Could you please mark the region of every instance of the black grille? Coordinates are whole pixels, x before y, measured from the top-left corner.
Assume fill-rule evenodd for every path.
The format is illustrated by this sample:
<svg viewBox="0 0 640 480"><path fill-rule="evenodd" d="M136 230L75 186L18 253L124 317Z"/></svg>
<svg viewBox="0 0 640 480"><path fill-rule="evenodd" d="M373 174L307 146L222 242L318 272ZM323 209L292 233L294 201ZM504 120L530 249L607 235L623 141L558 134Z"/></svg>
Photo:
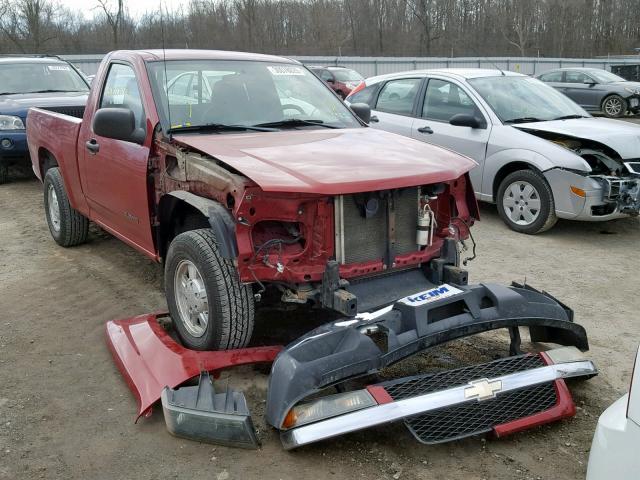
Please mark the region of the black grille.
<svg viewBox="0 0 640 480"><path fill-rule="evenodd" d="M344 195L343 200L344 238L344 260L347 264L364 262L383 259L386 253L387 237L387 209L386 200L381 198L377 214L370 218L365 218L358 203L364 201L365 195ZM400 255L419 250L416 241L416 232L418 213L418 188L409 188L397 191L395 207L396 229L395 233L396 237L395 254Z"/></svg>
<svg viewBox="0 0 640 480"><path fill-rule="evenodd" d="M54 107L49 107L43 108L46 110L67 115L82 119L84 115L85 106L56 106Z"/></svg>
<svg viewBox="0 0 640 480"><path fill-rule="evenodd" d="M437 410L405 419L406 426L420 442L430 444L445 442L491 431L494 426L532 415L552 408L558 401L554 383L550 382L518 390L499 394L496 398L480 402L474 401ZM382 384L394 400L398 400L466 384L470 381L482 378L490 378L544 366L546 366L539 356L525 355L459 369L389 382Z"/></svg>

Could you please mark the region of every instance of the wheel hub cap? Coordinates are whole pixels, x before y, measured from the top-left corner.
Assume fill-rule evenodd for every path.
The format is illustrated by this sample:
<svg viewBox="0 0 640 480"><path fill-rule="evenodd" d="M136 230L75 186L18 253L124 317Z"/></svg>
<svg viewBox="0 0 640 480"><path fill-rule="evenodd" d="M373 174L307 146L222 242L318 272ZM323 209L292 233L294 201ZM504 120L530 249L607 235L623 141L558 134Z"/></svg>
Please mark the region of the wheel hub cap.
<svg viewBox="0 0 640 480"><path fill-rule="evenodd" d="M49 218L52 226L55 231L58 232L60 231L60 210L56 192L53 185L49 185L47 193L47 199L49 214Z"/></svg>
<svg viewBox="0 0 640 480"><path fill-rule="evenodd" d="M201 337L206 331L209 318L209 310L208 299L203 279L196 266L190 260L182 260L178 265L174 279L174 288L178 310L183 324L190 335L197 337Z"/></svg>
<svg viewBox="0 0 640 480"><path fill-rule="evenodd" d="M512 222L519 225L526 226L530 225L535 222L540 213L541 202L539 194L533 185L525 181L518 181L509 185L505 191L503 198L503 207L506 214Z"/></svg>

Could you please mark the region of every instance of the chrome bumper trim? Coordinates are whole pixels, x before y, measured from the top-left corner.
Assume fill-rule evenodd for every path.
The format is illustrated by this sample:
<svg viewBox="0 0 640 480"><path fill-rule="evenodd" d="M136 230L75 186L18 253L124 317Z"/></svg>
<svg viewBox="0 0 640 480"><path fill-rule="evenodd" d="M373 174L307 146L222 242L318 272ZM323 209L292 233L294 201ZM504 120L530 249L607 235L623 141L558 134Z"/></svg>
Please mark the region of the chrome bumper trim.
<svg viewBox="0 0 640 480"><path fill-rule="evenodd" d="M467 392L474 382L457 387L367 408L282 432L281 437L284 448L288 450L329 438L403 419L418 414L471 401L479 401ZM567 363L551 365L489 379L477 379L493 385L501 384L498 394L560 379L592 375L598 373L592 361L585 360Z"/></svg>

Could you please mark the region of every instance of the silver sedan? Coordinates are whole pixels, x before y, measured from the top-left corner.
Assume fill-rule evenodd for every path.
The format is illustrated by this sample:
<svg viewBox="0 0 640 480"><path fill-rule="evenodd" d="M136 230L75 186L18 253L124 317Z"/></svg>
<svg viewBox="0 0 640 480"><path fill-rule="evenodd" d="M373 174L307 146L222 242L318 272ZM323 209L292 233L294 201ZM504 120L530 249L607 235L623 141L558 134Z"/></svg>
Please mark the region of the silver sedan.
<svg viewBox="0 0 640 480"><path fill-rule="evenodd" d="M558 218L598 221L638 215L640 211L640 126L621 121L593 117L567 97L537 79L512 72L476 69L446 69L406 72L370 78L357 87L347 99L348 103L367 103L371 108L371 126L449 148L474 159L479 164L470 174L478 200L497 203L500 216L509 227L516 231L529 234L540 233L552 227Z"/></svg>

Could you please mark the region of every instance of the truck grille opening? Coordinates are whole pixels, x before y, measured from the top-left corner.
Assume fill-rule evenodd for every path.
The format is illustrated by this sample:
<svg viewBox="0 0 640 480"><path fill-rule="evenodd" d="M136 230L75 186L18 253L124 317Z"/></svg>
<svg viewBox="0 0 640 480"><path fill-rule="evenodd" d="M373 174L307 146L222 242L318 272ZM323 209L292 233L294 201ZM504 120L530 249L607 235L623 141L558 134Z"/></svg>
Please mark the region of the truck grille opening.
<svg viewBox="0 0 640 480"><path fill-rule="evenodd" d="M419 187L395 190L392 197L381 192L373 192L362 194L345 195L337 197L335 202L336 218L336 259L343 264L360 263L384 259L387 253L387 248L389 240L389 202L391 202L395 226L391 235L395 236L394 255L400 255L419 250L416 241L416 231L419 203ZM368 208L370 200L375 208Z"/></svg>
<svg viewBox="0 0 640 480"><path fill-rule="evenodd" d="M559 401L553 381L500 394L495 398L481 402L469 402L410 417L405 420L405 424L416 439L423 443L434 444L490 432L495 426L546 411L554 407ZM404 399L465 384L470 381L480 378L491 378L546 366L540 355L525 355L501 359L493 362L430 374L391 381L381 384L394 400Z"/></svg>

